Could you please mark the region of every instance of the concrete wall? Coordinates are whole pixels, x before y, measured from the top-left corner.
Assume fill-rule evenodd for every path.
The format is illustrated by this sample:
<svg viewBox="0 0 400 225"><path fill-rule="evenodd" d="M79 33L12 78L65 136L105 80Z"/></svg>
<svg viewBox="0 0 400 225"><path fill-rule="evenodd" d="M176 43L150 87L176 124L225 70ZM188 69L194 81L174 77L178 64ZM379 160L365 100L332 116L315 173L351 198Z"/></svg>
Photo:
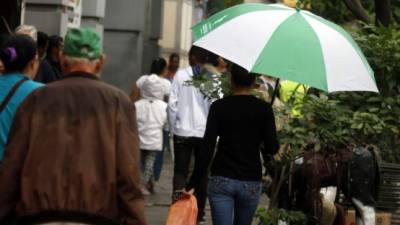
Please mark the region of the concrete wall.
<svg viewBox="0 0 400 225"><path fill-rule="evenodd" d="M81 27L85 27L89 26L97 29L103 38L103 45L104 51L107 56L107 60L102 79L107 82L123 89L129 93L133 84L139 76L149 71L151 61L160 55L160 48L158 42L161 35L161 21L163 17L163 6L164 0L82 0L82 10ZM66 33L68 28L68 22L71 18L70 8L71 4L71 0L25 0L26 7L23 11L24 23L34 25L40 30L50 34L57 34L63 37Z"/></svg>
<svg viewBox="0 0 400 225"><path fill-rule="evenodd" d="M102 24L101 19L105 17L105 12L106 0L83 0L82 5L82 16L81 27L91 27L96 29L101 35L101 36L103 40L103 34L104 28Z"/></svg>
<svg viewBox="0 0 400 225"><path fill-rule="evenodd" d="M160 51L159 40L161 36L163 13L164 0L147 0L147 11L146 24L144 32L144 48L142 66L142 73L145 74L150 71L151 63L154 59L160 56Z"/></svg>
<svg viewBox="0 0 400 225"><path fill-rule="evenodd" d="M162 33L162 37L159 42L162 48L161 53L164 58L167 58L170 54L175 52L181 55L181 67L189 65L188 64L187 54L189 50L192 43L192 39L191 28L195 22L193 19L194 8L194 4L192 0L164 0L164 11Z"/></svg>
<svg viewBox="0 0 400 225"><path fill-rule="evenodd" d="M141 75L146 74L149 70L151 61L155 58L159 56L159 47L158 43L161 33L161 24L163 0L124 0L112 1L108 0L106 4L106 14L104 20L104 52L108 55L107 62L103 75L103 79L107 82L117 86L128 92L131 90L133 84Z"/></svg>
<svg viewBox="0 0 400 225"><path fill-rule="evenodd" d="M35 25L39 31L43 31L51 35L55 34L62 36L66 35L68 22L67 4L65 0L26 0L25 5L23 19L20 23L26 24Z"/></svg>

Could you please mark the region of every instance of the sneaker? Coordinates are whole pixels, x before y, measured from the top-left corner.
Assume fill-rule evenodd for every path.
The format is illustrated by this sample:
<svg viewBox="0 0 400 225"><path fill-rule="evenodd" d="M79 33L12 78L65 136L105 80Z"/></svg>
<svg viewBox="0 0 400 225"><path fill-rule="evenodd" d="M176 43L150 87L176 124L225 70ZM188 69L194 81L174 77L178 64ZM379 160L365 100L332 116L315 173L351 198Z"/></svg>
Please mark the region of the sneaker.
<svg viewBox="0 0 400 225"><path fill-rule="evenodd" d="M149 181L146 186L147 189L151 194L155 194L155 188L154 187L155 185L153 181Z"/></svg>
<svg viewBox="0 0 400 225"><path fill-rule="evenodd" d="M206 219L204 215L203 217L199 218L198 217L197 224L200 225L205 224L206 223Z"/></svg>
<svg viewBox="0 0 400 225"><path fill-rule="evenodd" d="M147 196L151 194L149 191L149 189L148 191L146 187L141 187L141 191L144 196Z"/></svg>

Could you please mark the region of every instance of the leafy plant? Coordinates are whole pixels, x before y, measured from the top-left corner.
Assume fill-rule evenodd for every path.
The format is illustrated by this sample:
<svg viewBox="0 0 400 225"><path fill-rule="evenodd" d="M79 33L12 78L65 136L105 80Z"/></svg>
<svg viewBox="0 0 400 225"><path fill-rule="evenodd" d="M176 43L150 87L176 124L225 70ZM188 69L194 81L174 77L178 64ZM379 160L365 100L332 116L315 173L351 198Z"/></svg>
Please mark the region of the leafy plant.
<svg viewBox="0 0 400 225"><path fill-rule="evenodd" d="M259 224L262 225L278 225L280 221L284 221L291 225L301 225L306 224L306 216L300 211L288 211L284 209L273 208L259 207L257 210L256 215L259 220Z"/></svg>
<svg viewBox="0 0 400 225"><path fill-rule="evenodd" d="M400 25L394 25L388 28L365 26L364 28L352 33L355 39L363 51L375 73L375 77L382 96L393 96L400 93Z"/></svg>

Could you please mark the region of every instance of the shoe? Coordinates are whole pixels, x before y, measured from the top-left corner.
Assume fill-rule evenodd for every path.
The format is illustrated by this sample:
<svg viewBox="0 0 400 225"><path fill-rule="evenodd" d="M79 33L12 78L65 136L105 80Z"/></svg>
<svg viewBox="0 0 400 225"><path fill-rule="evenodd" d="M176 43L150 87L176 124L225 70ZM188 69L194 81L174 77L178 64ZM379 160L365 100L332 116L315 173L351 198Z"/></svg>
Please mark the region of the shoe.
<svg viewBox="0 0 400 225"><path fill-rule="evenodd" d="M146 186L147 189L151 194L155 194L155 188L154 187L155 185L153 181L149 181Z"/></svg>
<svg viewBox="0 0 400 225"><path fill-rule="evenodd" d="M141 187L141 191L144 196L147 196L151 194L149 191L149 189L148 191L146 187Z"/></svg>
<svg viewBox="0 0 400 225"><path fill-rule="evenodd" d="M206 223L206 219L204 215L203 217L199 218L198 217L197 224L200 225L205 224Z"/></svg>

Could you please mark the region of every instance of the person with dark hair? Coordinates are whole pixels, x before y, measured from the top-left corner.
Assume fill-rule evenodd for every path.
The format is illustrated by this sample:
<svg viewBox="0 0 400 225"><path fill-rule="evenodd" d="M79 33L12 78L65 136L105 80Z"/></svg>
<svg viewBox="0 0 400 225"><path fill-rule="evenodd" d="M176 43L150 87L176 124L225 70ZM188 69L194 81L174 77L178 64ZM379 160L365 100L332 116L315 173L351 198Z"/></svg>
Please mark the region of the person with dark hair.
<svg viewBox="0 0 400 225"><path fill-rule="evenodd" d="M52 67L52 69L57 79L61 79L62 77L61 67L60 62L60 56L62 52L63 46L63 38L59 36L55 35L49 37L49 44L47 50L46 58Z"/></svg>
<svg viewBox="0 0 400 225"><path fill-rule="evenodd" d="M208 61L215 69L219 76L220 75L226 72L227 68L227 63L225 59L218 55L214 53L210 52L209 51Z"/></svg>
<svg viewBox="0 0 400 225"><path fill-rule="evenodd" d="M163 152L163 128L167 121L167 104L164 100L165 94L163 90L164 85L161 79L156 75L145 76L141 89L142 97L137 101L135 103L137 114L137 118L140 141L142 172L142 194L147 195L154 191L154 182L155 162L158 155Z"/></svg>
<svg viewBox="0 0 400 225"><path fill-rule="evenodd" d="M260 150L265 162L279 150L279 144L277 138L274 116L272 108L269 104L253 96L251 92L255 84L256 76L234 63L231 70L231 81L233 89L233 95L215 101L210 108L199 161L185 190L196 189L196 185L207 177L209 165L211 164L211 175L208 182L208 197L210 202L213 225L251 225L254 214L258 204L261 192L262 165L260 155ZM215 154L215 146L219 137L218 146ZM259 148L263 143L266 148Z"/></svg>
<svg viewBox="0 0 400 225"><path fill-rule="evenodd" d="M150 71L150 75L144 75L139 78L136 82L131 94L131 99L136 102L142 99L147 99L151 98L147 95L153 95L153 93L146 92L142 91L144 83L148 80L155 80L161 84L160 89L162 93L162 100L167 102L171 87L171 82L166 78L167 70L167 61L163 58L160 57L153 60L151 66ZM153 167L152 175L151 179L147 179L148 183L142 187L142 193L147 195L154 192L154 181L158 181L161 173L165 146L169 145L168 124L164 128L163 135L160 140L163 140L163 147L157 150L158 151L155 158L155 162L152 163ZM146 163L146 156L150 154L142 154L142 171L146 170L145 161ZM152 138L143 136L145 139ZM147 171L149 171L148 167ZM149 165L151 164L147 163ZM149 172L146 173L149 174Z"/></svg>
<svg viewBox="0 0 400 225"><path fill-rule="evenodd" d="M49 36L45 33L41 31L38 31L37 36L37 41L38 53L39 57L41 60L45 58L46 56L47 49L49 44Z"/></svg>
<svg viewBox="0 0 400 225"><path fill-rule="evenodd" d="M169 56L168 69L168 73L166 77L170 80L172 81L176 73L179 68L180 64L180 58L179 54L175 53L173 53Z"/></svg>
<svg viewBox="0 0 400 225"><path fill-rule="evenodd" d="M85 225L105 224L110 225L145 225L144 208L144 200L140 190L139 143L135 106L124 92L99 80L105 61L100 34L91 28L70 28L66 36L65 44L61 58L62 67L66 74L63 79L36 90L27 97L17 111L6 148L6 153L0 173L0 224L6 224L5 219L13 216L19 224L54 225L78 224ZM19 65L19 59L15 57L15 53L12 49L8 59Z"/></svg>
<svg viewBox="0 0 400 225"><path fill-rule="evenodd" d="M38 68L38 57L36 44L33 39L25 35L12 35L3 44L0 51L0 61L4 63L4 74L0 75L0 162L3 160L5 148L12 122L17 109L24 99L34 90L44 85L41 84L31 80L35 75Z"/></svg>
<svg viewBox="0 0 400 225"><path fill-rule="evenodd" d="M168 106L168 110L171 133L173 134L174 148L174 165L173 188L173 201L180 198L184 190L189 173L189 170L192 154L194 154L195 167L198 163L198 158L201 151L201 144L205 129L208 112L211 101L196 87L186 84L195 76L199 76L204 66L207 61L208 51L196 46L192 46L189 52L189 58L190 66L179 70L173 80ZM198 223L205 223L205 206L207 195L206 193L207 179L205 179L195 184L195 196L197 197L198 211Z"/></svg>
<svg viewBox="0 0 400 225"><path fill-rule="evenodd" d="M59 78L52 68L52 67L47 59L46 60L46 55L47 49L49 45L49 38L47 34L43 32L39 31L38 33L37 31L37 42L40 65L36 76L35 77L35 81L41 82L42 83L47 84L58 80Z"/></svg>
<svg viewBox="0 0 400 225"><path fill-rule="evenodd" d="M171 82L167 79L166 80L167 68L167 64L165 59L163 58L157 58L152 61L150 72L149 75L144 75L139 78L134 85L134 86L131 93L131 98L134 102L140 99L140 97L143 97L141 92L140 91L143 84L146 79L150 76L156 76L160 79L163 84L164 98L167 99L168 95L169 95L171 86Z"/></svg>

